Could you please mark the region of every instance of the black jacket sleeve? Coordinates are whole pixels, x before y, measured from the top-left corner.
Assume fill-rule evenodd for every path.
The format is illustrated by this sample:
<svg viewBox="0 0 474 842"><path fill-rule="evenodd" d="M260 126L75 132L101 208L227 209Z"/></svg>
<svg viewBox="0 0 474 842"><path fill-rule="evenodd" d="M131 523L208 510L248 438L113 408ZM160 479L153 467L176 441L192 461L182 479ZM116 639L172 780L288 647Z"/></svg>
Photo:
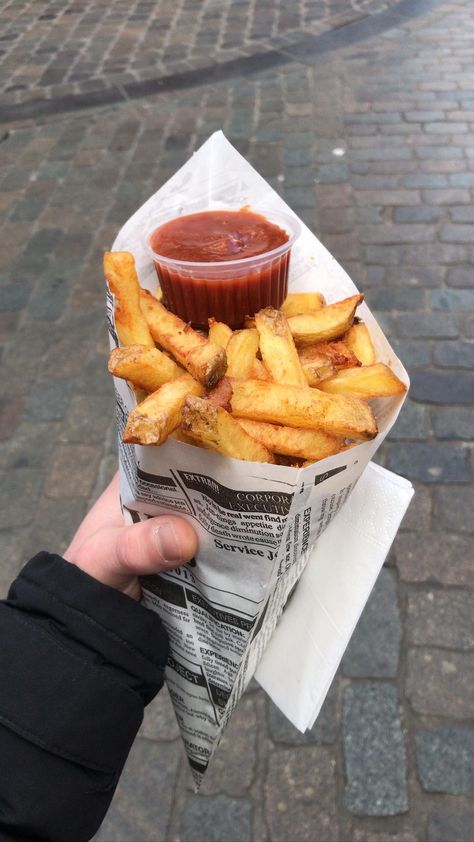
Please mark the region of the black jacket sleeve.
<svg viewBox="0 0 474 842"><path fill-rule="evenodd" d="M11 587L6 601L0 603L0 841L86 842L95 834L106 813L131 746L143 719L143 708L161 688L168 651L168 637L158 617L127 596L100 583L57 555L41 552L28 563Z"/></svg>

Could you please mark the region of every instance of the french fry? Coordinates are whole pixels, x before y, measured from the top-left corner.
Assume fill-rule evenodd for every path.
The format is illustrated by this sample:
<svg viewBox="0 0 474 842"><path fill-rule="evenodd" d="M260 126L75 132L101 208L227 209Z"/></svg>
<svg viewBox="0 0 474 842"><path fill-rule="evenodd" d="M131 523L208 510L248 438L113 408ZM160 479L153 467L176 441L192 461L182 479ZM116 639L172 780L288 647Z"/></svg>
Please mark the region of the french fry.
<svg viewBox="0 0 474 842"><path fill-rule="evenodd" d="M362 365L373 365L376 361L376 355L374 346L367 325L362 323L352 325L345 337L346 344L360 361Z"/></svg>
<svg viewBox="0 0 474 842"><path fill-rule="evenodd" d="M154 339L164 348L169 351L180 364L197 380L205 386L209 387L215 384L225 372L227 363L225 350L220 346L214 344L199 334L179 318L170 312L147 291L142 289L140 293L140 299L141 309Z"/></svg>
<svg viewBox="0 0 474 842"><path fill-rule="evenodd" d="M231 410L236 417L262 421L309 429L319 429L332 435L354 439L371 440L377 433L377 425L372 411L368 405L356 398L337 395L329 395L317 389L302 389L298 387L253 380L236 380L232 380Z"/></svg>
<svg viewBox="0 0 474 842"><path fill-rule="evenodd" d="M325 307L311 313L293 316L287 319L296 344L302 346L314 344L320 342L326 342L340 337L349 330L352 325L356 308L363 300L363 294L357 294Z"/></svg>
<svg viewBox="0 0 474 842"><path fill-rule="evenodd" d="M318 310L325 306L326 302L324 296L319 292L310 292L306 293L292 293L288 294L280 309L285 314L287 318L297 315Z"/></svg>
<svg viewBox="0 0 474 842"><path fill-rule="evenodd" d="M185 373L175 380L165 384L132 409L130 413L123 435L123 442L147 445L159 445L163 443L171 432L181 424L181 409L188 395L202 395L204 391L203 387L189 374Z"/></svg>
<svg viewBox="0 0 474 842"><path fill-rule="evenodd" d="M256 360L256 356L259 346L259 337L256 330L244 330L234 331L226 347L227 363L227 376L247 379L252 376L253 366Z"/></svg>
<svg viewBox="0 0 474 842"><path fill-rule="evenodd" d="M234 458L247 461L267 462L274 463L275 459L272 453L259 442L252 438L226 410L219 406L214 406L207 400L197 397L188 397L182 409L182 428L186 435L212 449Z"/></svg>
<svg viewBox="0 0 474 842"><path fill-rule="evenodd" d="M225 323L217 321L213 318L208 319L209 331L208 337L209 341L226 349L228 343L233 333L231 328Z"/></svg>
<svg viewBox="0 0 474 842"><path fill-rule="evenodd" d="M279 426L268 423L240 418L239 422L246 432L259 441L272 452L312 461L325 458L339 452L342 442L340 438L330 435L320 430L311 430L286 426Z"/></svg>
<svg viewBox="0 0 474 842"><path fill-rule="evenodd" d="M354 366L359 366L361 363L345 342L338 341L327 343L319 343L309 346L300 349L300 361L308 383L311 386L319 386L320 382L329 378L335 375L339 369Z"/></svg>
<svg viewBox="0 0 474 842"><path fill-rule="evenodd" d="M268 371L262 361L256 358L254 362L251 377L252 379L256 379L268 381L272 379Z"/></svg>
<svg viewBox="0 0 474 842"><path fill-rule="evenodd" d="M108 371L115 376L127 380L134 386L149 392L153 392L160 388L163 384L174 379L183 374L183 370L165 354L157 349L141 345L132 345L121 348L117 348L111 351L108 363Z"/></svg>
<svg viewBox="0 0 474 842"><path fill-rule="evenodd" d="M381 363L342 370L333 377L319 384L319 389L334 395L348 395L365 399L390 396L406 392L406 386L389 367Z"/></svg>
<svg viewBox="0 0 474 842"><path fill-rule="evenodd" d="M230 403L232 395L232 382L229 377L224 376L214 388L208 392L207 397L208 401L215 407L221 407L230 412Z"/></svg>
<svg viewBox="0 0 474 842"><path fill-rule="evenodd" d="M139 295L140 288L135 268L134 256L128 252L106 252L104 256L104 273L110 289L116 298L115 313L115 323L121 345L125 346L135 344L139 344L154 348L155 344L145 319L141 311Z"/></svg>
<svg viewBox="0 0 474 842"><path fill-rule="evenodd" d="M255 316L256 324L260 340L260 351L266 368L275 382L307 388L308 384L300 362L291 332L285 315L276 309L269 307L258 312Z"/></svg>

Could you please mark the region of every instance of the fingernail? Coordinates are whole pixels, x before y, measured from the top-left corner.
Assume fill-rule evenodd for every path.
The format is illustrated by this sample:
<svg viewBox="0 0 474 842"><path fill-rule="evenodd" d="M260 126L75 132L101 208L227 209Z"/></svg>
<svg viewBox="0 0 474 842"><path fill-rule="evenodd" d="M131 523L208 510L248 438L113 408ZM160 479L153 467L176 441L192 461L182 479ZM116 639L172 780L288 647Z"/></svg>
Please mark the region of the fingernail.
<svg viewBox="0 0 474 842"><path fill-rule="evenodd" d="M154 533L155 542L158 550L164 561L170 563L175 563L184 560L183 555L181 542L178 537L177 531L171 520L162 520L157 526Z"/></svg>

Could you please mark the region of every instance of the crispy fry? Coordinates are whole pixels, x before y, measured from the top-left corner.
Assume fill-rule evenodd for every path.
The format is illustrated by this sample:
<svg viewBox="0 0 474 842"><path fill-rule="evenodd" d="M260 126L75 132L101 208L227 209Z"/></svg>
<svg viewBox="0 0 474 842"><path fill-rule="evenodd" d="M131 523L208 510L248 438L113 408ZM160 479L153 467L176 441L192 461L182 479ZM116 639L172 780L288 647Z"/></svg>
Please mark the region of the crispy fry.
<svg viewBox="0 0 474 842"><path fill-rule="evenodd" d="M326 305L325 297L319 292L310 292L306 293L289 293L280 308L287 318L296 315L314 311L320 309Z"/></svg>
<svg viewBox="0 0 474 842"><path fill-rule="evenodd" d="M344 342L338 341L328 343L319 343L309 346L300 349L300 361L308 383L311 386L319 386L320 382L334 376L339 369L347 367L360 365L360 362L354 354Z"/></svg>
<svg viewBox="0 0 474 842"><path fill-rule="evenodd" d="M214 388L208 392L207 397L208 401L215 407L221 407L230 412L230 403L232 395L232 383L229 377L224 376Z"/></svg>
<svg viewBox="0 0 474 842"><path fill-rule="evenodd" d="M178 317L171 313L146 290L140 290L140 297L141 309L150 329L152 336L160 345L173 354L176 360L197 380L205 386L213 386L225 372L227 362L225 350L221 347L210 342L195 331Z"/></svg>
<svg viewBox="0 0 474 842"><path fill-rule="evenodd" d="M359 399L337 395L329 395L316 389L301 389L297 387L252 380L245 381L235 379L232 383L233 392L231 400L232 413L237 417L246 418L308 429L319 429L336 436L357 439L372 439L377 433L377 426L373 413L369 406Z"/></svg>
<svg viewBox="0 0 474 842"><path fill-rule="evenodd" d="M256 327L255 317L247 315L245 318L244 323L244 327L247 329L255 329Z"/></svg>
<svg viewBox="0 0 474 842"><path fill-rule="evenodd" d="M319 430L311 430L286 426L280 426L258 421L240 418L239 423L251 436L259 441L271 451L275 453L315 461L329 456L339 452L343 440Z"/></svg>
<svg viewBox="0 0 474 842"><path fill-rule="evenodd" d="M232 330L229 326L222 322L217 321L213 318L208 319L209 329L209 333L208 337L209 341L226 349L229 341L232 335Z"/></svg>
<svg viewBox="0 0 474 842"><path fill-rule="evenodd" d="M255 317L257 329L260 339L260 350L263 361L274 382L307 388L308 384L300 362L291 332L285 315L276 309L269 307L257 313Z"/></svg>
<svg viewBox="0 0 474 842"><path fill-rule="evenodd" d="M201 395L204 391L203 387L190 375L186 373L170 383L165 384L132 409L129 415L123 436L123 442L147 445L159 445L163 443L171 432L178 427L181 422L181 410L187 395Z"/></svg>
<svg viewBox="0 0 474 842"><path fill-rule="evenodd" d="M315 346L310 346L324 354L330 360L337 370L361 365L360 361L357 357L344 341L335 341L331 342L324 342L320 343ZM308 349L305 348L302 351L302 357Z"/></svg>
<svg viewBox="0 0 474 842"><path fill-rule="evenodd" d="M131 345L126 347L113 349L109 355L108 370L114 376L127 380L134 386L149 392L154 392L167 382L177 378L183 371L178 365L165 354L155 348L151 348L141 345Z"/></svg>
<svg viewBox="0 0 474 842"><path fill-rule="evenodd" d="M293 316L288 319L291 332L297 345L305 346L321 342L326 342L341 337L352 325L356 308L363 300L363 294L357 294L325 307L311 313Z"/></svg>
<svg viewBox="0 0 474 842"><path fill-rule="evenodd" d="M226 349L227 359L227 376L246 379L252 376L253 367L258 349L259 345L259 338L256 330L244 330L234 331L229 341Z"/></svg>
<svg viewBox="0 0 474 842"><path fill-rule="evenodd" d="M271 381L271 377L268 371L262 361L256 358L254 362L252 371L251 378L260 380Z"/></svg>
<svg viewBox="0 0 474 842"><path fill-rule="evenodd" d="M381 363L377 363L373 365L347 369L339 372L333 377L321 383L318 388L325 392L337 395L349 395L366 399L377 397L391 396L405 392L407 387L395 374L389 367Z"/></svg>
<svg viewBox="0 0 474 842"><path fill-rule="evenodd" d="M133 255L128 252L106 252L104 256L104 273L109 286L116 299L115 312L115 323L121 345L125 346L135 344L139 344L155 348L155 343L140 308L139 293L140 289Z"/></svg>
<svg viewBox="0 0 474 842"><path fill-rule="evenodd" d="M212 449L234 458L248 461L275 462L275 458L262 444L251 437L232 416L221 407L215 407L208 400L194 397L188 397L182 411L182 427L186 435Z"/></svg>
<svg viewBox="0 0 474 842"><path fill-rule="evenodd" d="M345 341L348 346L360 361L362 365L373 365L376 361L376 355L375 350L367 325L363 323L353 324L346 335Z"/></svg>

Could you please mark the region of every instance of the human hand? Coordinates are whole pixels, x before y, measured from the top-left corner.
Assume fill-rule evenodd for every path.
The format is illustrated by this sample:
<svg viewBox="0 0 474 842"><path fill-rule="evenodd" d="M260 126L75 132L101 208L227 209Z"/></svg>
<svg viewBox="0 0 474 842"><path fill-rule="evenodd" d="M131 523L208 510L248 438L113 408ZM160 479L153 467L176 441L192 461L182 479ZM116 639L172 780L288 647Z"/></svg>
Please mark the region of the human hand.
<svg viewBox="0 0 474 842"><path fill-rule="evenodd" d="M142 594L138 576L161 572L176 567L192 558L197 550L197 537L192 527L182 518L172 515L162 515L125 527L119 501L119 479L117 474L83 520L64 555L65 559L74 564L92 577L138 600Z"/></svg>

